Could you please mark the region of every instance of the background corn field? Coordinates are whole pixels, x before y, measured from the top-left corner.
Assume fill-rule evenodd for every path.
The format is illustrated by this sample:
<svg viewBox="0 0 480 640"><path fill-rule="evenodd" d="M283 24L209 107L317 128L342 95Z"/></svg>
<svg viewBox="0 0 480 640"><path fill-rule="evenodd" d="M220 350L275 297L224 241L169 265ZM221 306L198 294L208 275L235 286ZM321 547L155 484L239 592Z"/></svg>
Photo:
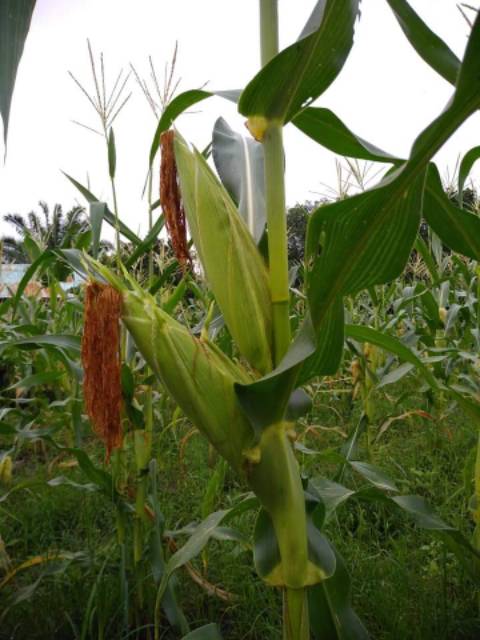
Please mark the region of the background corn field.
<svg viewBox="0 0 480 640"><path fill-rule="evenodd" d="M462 62L404 0L386 0L408 40L423 60L454 87L451 101L414 140L409 158L398 158L355 135L333 112L314 104L340 73L353 45L360 0L319 0L297 42L279 52L277 1L260 0L261 70L242 91L176 90L174 53L156 104L146 83L136 77L157 118L144 186L149 233L142 239L121 220L115 170L124 157L115 140L116 119L126 102L122 83L106 89L103 62L87 44L94 92L78 87L94 107L111 188L111 201L104 203L74 177L65 176L85 200L89 211L42 208L42 216L8 217L22 237L3 240L3 261L28 263L15 286L3 286L0 307L0 639L242 639L326 640L479 638L480 532L480 199L469 175L480 154L478 146L466 151L450 184L445 184L432 158L458 127L480 108L480 17L473 7L461 5L470 36ZM285 208L283 129L288 123L338 156L339 192L327 200ZM4 1L0 6L0 104L6 140L13 85L35 3ZM176 129L178 116L214 94L237 104L249 130L239 134L219 117L207 148L199 150ZM101 240L107 225L114 229L114 244Z"/></svg>

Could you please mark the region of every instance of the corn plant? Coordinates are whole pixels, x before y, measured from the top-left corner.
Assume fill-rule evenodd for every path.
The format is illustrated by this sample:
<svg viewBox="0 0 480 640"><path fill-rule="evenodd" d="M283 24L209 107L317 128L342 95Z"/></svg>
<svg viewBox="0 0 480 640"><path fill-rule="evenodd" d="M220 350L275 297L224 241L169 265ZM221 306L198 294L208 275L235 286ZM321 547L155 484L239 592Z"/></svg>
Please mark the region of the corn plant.
<svg viewBox="0 0 480 640"><path fill-rule="evenodd" d="M222 122L216 124L212 151L220 181L202 155L171 128L177 117L192 105L215 94L202 90L188 91L174 98L162 113L150 154L150 171L159 149L171 160L165 174L178 173L178 192L173 198L176 221L182 220L184 209L195 248L207 280L238 352L230 359L203 333L197 338L130 277L112 273L90 260L91 274L102 282L88 285L108 295L111 287L121 295L119 314L149 366L181 408L215 448L246 481L261 505L255 529L254 561L258 574L268 585L282 589L284 600L284 640L305 640L310 637L310 623L317 637L367 637L364 628L350 607L348 575L341 559L320 531L319 501L311 497L315 487L304 486L291 443L292 429L305 399L300 389L315 377L335 373L341 360L345 333L355 334L355 329L344 325L344 297L392 280L402 272L415 242L422 213L440 239L456 251L478 260L480 254L478 217L452 204L444 194L437 167L431 160L456 129L480 108L480 17L475 17L463 62L424 23L405 0L386 0L405 34L420 56L455 88L451 100L437 118L417 136L407 159L398 158L357 136L330 110L312 105L339 75L352 47L360 0L318 0L297 42L279 52L277 0L260 0L261 70L242 91L220 91L215 93L237 103L253 139L240 139ZM383 180L360 194L316 209L309 219L305 256L305 278L308 307L302 324L293 337L291 328L284 171L283 128L290 123L322 146L342 155L392 165ZM223 514L205 520L202 536L222 520ZM378 331L367 328L369 344L385 343ZM157 610L172 571L166 570L157 598ZM91 368L105 390L115 379L101 379L102 370ZM411 509L412 504L398 498L395 503ZM180 557L173 556L169 565L174 568ZM478 565L478 556L472 555L472 564Z"/></svg>
<svg viewBox="0 0 480 640"><path fill-rule="evenodd" d="M242 92L218 92L236 102L255 141L248 141L233 164L222 157L222 144L230 137L230 150L236 146L235 136L220 122L215 131L213 151L222 185L201 154L187 144L178 133L167 133L175 118L187 107L213 94L200 90L187 92L175 98L163 112L149 157L152 164L161 143L164 157L168 143L174 145L175 163L169 171L178 171L181 205L177 200L178 216L184 206L192 238L211 290L238 349L238 358L230 360L204 336L196 339L130 279L124 283L97 265L96 270L122 294L122 319L148 363L183 410L233 468L243 475L262 505L256 527L255 565L265 583L284 589L284 638L304 639L310 636L307 593L310 587L321 584L320 599L340 626L354 625L356 638L365 634L360 622L349 614L348 587L341 602L329 597L329 590L345 580L337 556L316 527L289 439L292 405L299 401L298 389L315 376L336 372L341 358L344 334L343 298L362 289L390 281L401 273L415 241L422 211L437 234L455 249L477 256L477 246L463 233L466 224L478 228L478 219L447 207L432 157L460 124L480 107L479 67L480 17L475 21L462 64L422 22L406 2L388 1L415 48L435 69L455 83L455 92L446 109L418 137L406 162L392 156L358 138L330 111L309 105L335 80L351 50L359 1L318 1L297 43L278 52L277 3L273 0L260 1L261 53L263 68ZM306 282L309 307L303 324L293 339L291 334L284 177L283 127L290 122L325 147L356 157L390 163L394 166L378 185L360 194L314 211L310 217L306 246ZM246 175L257 156L264 156L260 171ZM255 242L265 233L264 255Z"/></svg>

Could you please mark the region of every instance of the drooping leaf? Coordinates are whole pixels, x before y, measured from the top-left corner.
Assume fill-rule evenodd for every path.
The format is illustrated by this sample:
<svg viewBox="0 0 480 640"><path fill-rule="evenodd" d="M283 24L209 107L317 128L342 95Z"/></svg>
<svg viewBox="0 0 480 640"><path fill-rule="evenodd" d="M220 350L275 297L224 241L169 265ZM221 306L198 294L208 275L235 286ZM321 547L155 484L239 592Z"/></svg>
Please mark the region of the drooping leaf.
<svg viewBox="0 0 480 640"><path fill-rule="evenodd" d="M215 124L213 134L212 153L216 168L222 182L236 204L239 212L244 219L251 234L258 243L262 236L264 231L266 220L264 188L264 161L263 146L250 137L248 138L234 131L223 118L219 118Z"/></svg>
<svg viewBox="0 0 480 640"><path fill-rule="evenodd" d="M283 576L280 552L272 520L265 510L261 508L256 521L254 535L254 562L257 573L268 585L283 585ZM325 579L333 574L335 570L335 558L330 544L327 540L308 518L308 548L309 560L318 568Z"/></svg>
<svg viewBox="0 0 480 640"><path fill-rule="evenodd" d="M399 162L399 159L373 145L350 131L342 121L329 109L313 107L308 107L295 116L292 122L299 129L308 136L326 148L339 155L376 162Z"/></svg>
<svg viewBox="0 0 480 640"><path fill-rule="evenodd" d="M356 492L340 484L324 477L316 477L309 481L309 486L312 486L315 493L319 495L325 507L325 522L329 518L342 503L347 501Z"/></svg>
<svg viewBox="0 0 480 640"><path fill-rule="evenodd" d="M3 0L0 4L0 114L3 121L4 141L6 150L10 110L17 72L30 26L36 0Z"/></svg>
<svg viewBox="0 0 480 640"><path fill-rule="evenodd" d="M162 213L158 218L145 238L135 249L135 250L125 263L127 269L131 267L135 262L150 250L155 243L159 235L165 224L164 214Z"/></svg>
<svg viewBox="0 0 480 640"><path fill-rule="evenodd" d="M480 146L476 146L468 151L463 157L459 168L458 185L458 202L461 207L463 203L463 193L465 184L469 174L471 170L474 165L480 158Z"/></svg>
<svg viewBox="0 0 480 640"><path fill-rule="evenodd" d="M312 401L309 395L302 389L296 389L290 398L287 408L286 415L286 420L294 422L303 417L312 409Z"/></svg>
<svg viewBox="0 0 480 640"><path fill-rule="evenodd" d="M25 272L17 287L13 300L13 314L15 315L19 302L28 284L39 270L47 267L55 261L55 256L49 249L40 254L36 260L35 259Z"/></svg>
<svg viewBox="0 0 480 640"><path fill-rule="evenodd" d="M343 351L344 335L344 313L343 300L340 298L334 302L326 315L321 327L315 333L310 317L306 319L301 331L304 335L304 340L310 339L312 352L302 364L297 381L297 385L303 385L313 378L324 375L332 375L337 371L340 364Z"/></svg>
<svg viewBox="0 0 480 640"><path fill-rule="evenodd" d="M65 176L80 192L86 199L89 204L101 202L100 200L78 181L64 172L63 172ZM127 226L119 219L118 224L120 233L133 243L135 245L141 244L141 239ZM117 226L115 215L106 206L105 208L103 217L115 230Z"/></svg>
<svg viewBox="0 0 480 640"><path fill-rule="evenodd" d="M248 117L258 116L288 122L300 111L321 95L330 86L342 69L353 45L354 27L359 9L359 0L319 0L316 5L298 41L282 51L269 62L251 81L240 96L239 107L240 113Z"/></svg>
<svg viewBox="0 0 480 640"><path fill-rule="evenodd" d="M92 254L95 259L97 258L100 245L100 238L103 221L107 207L106 203L100 202L93 202L89 204L89 210L90 224L92 232Z"/></svg>
<svg viewBox="0 0 480 640"><path fill-rule="evenodd" d="M307 238L307 258L312 264L308 278L308 294L312 319L316 329L321 326L331 306L342 296L376 284L388 282L398 276L407 260L416 236L422 206L423 190L427 166L431 158L452 134L480 105L480 14L474 24L459 74L456 90L446 109L418 136L414 144L408 161L390 174L375 188L352 198L319 208L310 217Z"/></svg>
<svg viewBox="0 0 480 640"><path fill-rule="evenodd" d="M433 388L439 386L435 378L414 352L407 346L402 343L399 339L370 327L354 325L345 325L345 332L346 336L363 343L367 342L383 349L397 356L403 361L411 364L418 369Z"/></svg>
<svg viewBox="0 0 480 640"><path fill-rule="evenodd" d="M374 388L379 389L392 384L396 384L398 382L406 376L414 369L414 365L409 363L404 363L390 371L382 376L379 381Z"/></svg>
<svg viewBox="0 0 480 640"><path fill-rule="evenodd" d="M55 250L54 253L67 263L76 273L84 279L88 277L89 273L93 275L100 282L106 282L102 275L95 270L92 265L89 265L88 272L84 260L85 254L77 249L65 249L63 250Z"/></svg>
<svg viewBox="0 0 480 640"><path fill-rule="evenodd" d="M179 173L182 197L191 234L208 280L229 330L242 353L254 367L263 372L270 370L272 361L272 312L267 269L251 235L235 207L233 202L204 159L197 151L190 151L184 141L177 135L175 141L175 154Z"/></svg>
<svg viewBox="0 0 480 640"><path fill-rule="evenodd" d="M7 389L27 389L36 386L46 384L50 384L59 380L65 373L61 371L46 371L30 375L23 378L17 382L9 386Z"/></svg>
<svg viewBox="0 0 480 640"><path fill-rule="evenodd" d="M166 565L157 594L157 609L160 603L171 576L176 570L197 556L198 556L222 522L256 506L258 502L253 498L247 498L231 508L218 511L212 513L196 527L186 543L171 556Z"/></svg>
<svg viewBox="0 0 480 640"><path fill-rule="evenodd" d="M321 243L320 253L314 256L308 280L308 294L312 319L315 327L320 329L330 307L342 296L355 293L370 286L391 281L400 274L410 254L417 232L420 220L424 176L420 174L408 188L399 182L385 180L375 189L317 209L310 217L308 232L309 247Z"/></svg>
<svg viewBox="0 0 480 640"><path fill-rule="evenodd" d="M377 488L384 491L398 492L399 491L394 481L384 472L382 470L371 464L359 461L350 461L349 463L352 468L371 484Z"/></svg>
<svg viewBox="0 0 480 640"><path fill-rule="evenodd" d="M368 640L369 636L364 626L352 607L351 602L351 591L350 578L342 558L335 548L336 568L332 577L308 589L309 614L312 633L316 640Z"/></svg>
<svg viewBox="0 0 480 640"><path fill-rule="evenodd" d="M190 107L199 102L216 95L234 102L236 102L241 92L236 90L211 92L203 90L188 90L176 96L165 109L155 131L154 138L151 146L149 159L151 168L160 147L161 134L170 128L178 116L184 112Z"/></svg>
<svg viewBox="0 0 480 640"><path fill-rule="evenodd" d="M457 558L473 579L480 585L480 554L463 535L459 530L444 522L435 512L425 499L418 496L407 495L405 496L395 496L391 498L392 502L405 511L411 516L419 527L430 530L438 535Z"/></svg>
<svg viewBox="0 0 480 640"><path fill-rule="evenodd" d="M80 349L81 341L79 336L63 334L63 335L58 334L56 335L36 335L12 340L0 341L0 351L9 346L15 346L28 345L37 348L50 345L64 349L70 350L79 353Z"/></svg>
<svg viewBox="0 0 480 640"><path fill-rule="evenodd" d="M432 164L429 169L423 205L423 214L428 223L445 245L457 252L476 260L480 260L480 218L476 215L454 205L449 199L444 191L437 167Z"/></svg>
<svg viewBox="0 0 480 640"><path fill-rule="evenodd" d="M438 284L440 277L437 267L436 263L427 245L423 239L419 234L415 240L414 249L419 253L427 268L434 284ZM425 197L424 199L424 213L425 211Z"/></svg>
<svg viewBox="0 0 480 640"><path fill-rule="evenodd" d="M182 640L223 640L220 630L217 624L212 623L201 627L183 636Z"/></svg>
<svg viewBox="0 0 480 640"><path fill-rule="evenodd" d="M480 14L478 14L473 25L459 72L457 78L455 92L440 115L417 137L411 152L409 161L405 167L407 177L414 168L422 164L426 164L458 128L466 120L480 107Z"/></svg>
<svg viewBox="0 0 480 640"><path fill-rule="evenodd" d="M402 30L410 43L424 61L446 80L455 85L460 67L460 62L457 57L451 50L446 43L429 28L412 8L406 0L387 0Z"/></svg>

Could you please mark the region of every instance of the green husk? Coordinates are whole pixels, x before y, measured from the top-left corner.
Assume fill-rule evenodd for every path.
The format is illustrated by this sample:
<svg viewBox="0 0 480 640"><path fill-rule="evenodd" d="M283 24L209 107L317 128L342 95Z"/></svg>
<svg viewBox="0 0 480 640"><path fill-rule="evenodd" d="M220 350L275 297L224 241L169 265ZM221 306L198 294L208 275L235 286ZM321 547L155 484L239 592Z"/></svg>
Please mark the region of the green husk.
<svg viewBox="0 0 480 640"><path fill-rule="evenodd" d="M175 134L175 157L180 180L181 193L190 231L207 278L230 331L240 351L259 372L266 373L272 369L273 361L272 353L273 349L272 310L268 271L252 237L229 195L213 173L201 154L195 150L191 151L181 137Z"/></svg>
<svg viewBox="0 0 480 640"><path fill-rule="evenodd" d="M234 388L235 383L247 384L253 380L249 372L228 357L209 341L196 338L182 325L159 307L153 297L142 289L125 273L133 289L130 289L105 267L89 259L97 271L122 293L123 300L122 319L147 363L185 414L235 470L245 478L270 516L275 532L281 559L271 575L263 577L270 584L297 589L307 585L315 584L326 577L324 571L314 560L309 558L304 494L297 463L287 432L289 425L285 423L273 424L264 431L260 440L255 446L253 429L238 403Z"/></svg>
<svg viewBox="0 0 480 640"><path fill-rule="evenodd" d="M222 456L237 470L241 470L243 459L242 452L247 449L252 438L252 429L237 403L233 383L251 381L248 375L211 343L195 337L183 326L157 306L153 298L144 292L123 291L123 321L133 337L138 348L152 369L189 419L209 440Z"/></svg>

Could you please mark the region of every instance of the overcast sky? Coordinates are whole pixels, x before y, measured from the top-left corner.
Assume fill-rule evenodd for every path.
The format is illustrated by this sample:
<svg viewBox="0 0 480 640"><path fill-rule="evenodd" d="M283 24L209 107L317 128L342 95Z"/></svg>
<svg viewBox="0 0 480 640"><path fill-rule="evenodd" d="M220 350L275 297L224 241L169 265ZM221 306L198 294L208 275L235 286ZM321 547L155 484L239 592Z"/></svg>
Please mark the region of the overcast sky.
<svg viewBox="0 0 480 640"><path fill-rule="evenodd" d="M95 52L104 52L108 90L119 70L133 64L148 79L148 55L152 56L160 77L178 39L177 73L181 78L180 90L196 88L207 82L211 89L242 88L259 68L258 23L258 0L37 0L31 29L19 71L10 122L7 164L0 168L0 216L8 212L28 213L41 198L53 206L57 201L67 208L84 200L60 173L62 169L86 184L88 175L91 189L100 199L110 200L106 154L102 138L72 123L73 119L94 127L98 125L94 111L67 73L71 70L92 92L93 88L85 39L90 38ZM443 109L453 89L420 60L407 43L385 0L362 0L362 18L357 26L354 48L339 78L316 104L332 109L357 134L396 155L406 156L416 135ZM120 217L136 231L146 231L146 204L141 197L156 120L133 77L128 88L134 93L115 123ZM287 157L287 203L317 198L337 185L335 157L288 125L285 134ZM413 7L461 58L469 29L452 0L409 0ZM200 147L208 143L215 120L220 114L237 130L244 131L243 120L229 103L216 98L200 104L197 112L182 116L176 123L183 135ZM480 143L480 114L476 114L457 132L437 157L443 177L453 172L458 155ZM315 2L311 0L279 0L281 47L296 39ZM470 0L470 5L480 6L479 0ZM480 178L478 166L473 178Z"/></svg>

